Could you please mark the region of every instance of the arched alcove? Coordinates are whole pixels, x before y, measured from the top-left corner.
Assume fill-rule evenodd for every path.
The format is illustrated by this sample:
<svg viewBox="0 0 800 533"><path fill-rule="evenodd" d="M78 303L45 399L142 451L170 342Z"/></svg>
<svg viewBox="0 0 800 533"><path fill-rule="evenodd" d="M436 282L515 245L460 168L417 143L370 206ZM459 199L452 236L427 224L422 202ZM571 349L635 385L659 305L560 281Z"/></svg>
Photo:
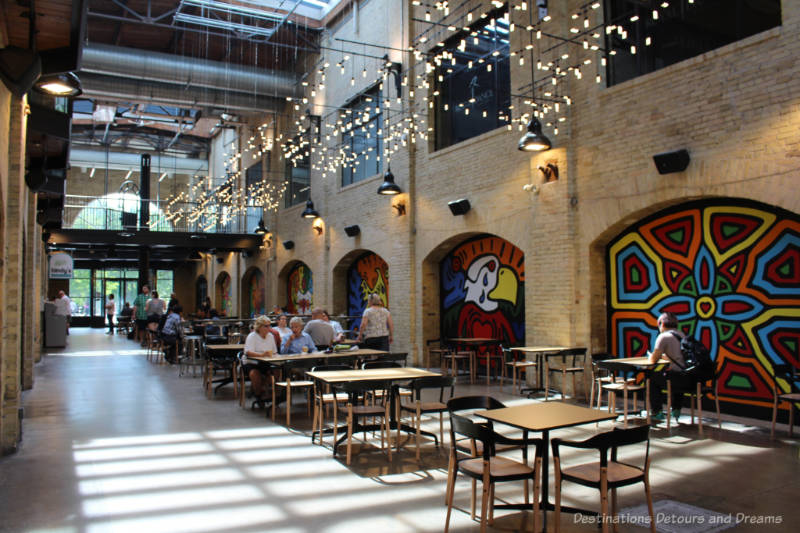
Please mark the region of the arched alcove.
<svg viewBox="0 0 800 533"><path fill-rule="evenodd" d="M279 283L285 292L285 302L283 306L289 314L309 314L313 304L313 277L311 269L301 261L294 261L284 266L279 275Z"/></svg>
<svg viewBox="0 0 800 533"><path fill-rule="evenodd" d="M372 251L360 249L349 253L342 258L333 270L334 284L334 305L337 312L342 310L347 316L360 317L366 307L369 294L376 294L380 295L385 306L389 306L389 267L385 260L380 256ZM360 325L360 318L355 318L349 324L350 328Z"/></svg>
<svg viewBox="0 0 800 533"><path fill-rule="evenodd" d="M253 266L248 269L242 278L241 285L241 311L240 316L245 317L253 317L259 315L265 314L266 310L265 297L265 277L262 271L257 267Z"/></svg>
<svg viewBox="0 0 800 533"><path fill-rule="evenodd" d="M197 279L195 283L195 301L196 299L195 309L199 309L202 304L208 296L208 282L204 275L200 275Z"/></svg>
<svg viewBox="0 0 800 533"><path fill-rule="evenodd" d="M621 356L642 356L652 347L658 333L656 319L661 312L673 312L678 316L680 329L702 341L710 350L719 371L719 397L728 411L745 416L767 416L773 401L773 364L800 365L797 347L800 343L800 216L775 207L747 200L727 198L714 198L681 203L648 215L594 244L592 248L595 256L602 250L605 267L605 305L592 305L593 314L604 308L608 351ZM600 291L592 289L593 298L600 298Z"/></svg>
<svg viewBox="0 0 800 533"><path fill-rule="evenodd" d="M231 277L228 273L223 271L217 277L215 284L215 300L214 305L221 315L226 316L231 316L233 311Z"/></svg>

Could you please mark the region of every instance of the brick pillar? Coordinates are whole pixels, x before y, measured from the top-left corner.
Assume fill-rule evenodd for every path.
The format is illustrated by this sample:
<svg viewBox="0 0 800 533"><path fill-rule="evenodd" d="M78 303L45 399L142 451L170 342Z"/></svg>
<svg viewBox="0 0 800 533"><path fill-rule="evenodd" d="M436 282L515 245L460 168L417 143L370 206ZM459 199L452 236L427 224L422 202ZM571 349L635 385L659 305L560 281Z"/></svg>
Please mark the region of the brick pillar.
<svg viewBox="0 0 800 533"><path fill-rule="evenodd" d="M25 217L21 222L25 237L25 242L23 258L24 278L24 286L21 291L24 296L24 311L21 318L23 322L22 347L22 385L24 391L33 388L33 367L38 356L39 338L39 315L41 301L37 293L37 270L36 251L42 247L39 226L35 223L36 213L35 195L26 188L25 193L26 201L23 209Z"/></svg>
<svg viewBox="0 0 800 533"><path fill-rule="evenodd" d="M2 391L0 409L0 452L6 454L15 451L21 436L19 413L21 407L22 341L23 324L20 301L25 295L21 284L23 265L23 224L28 198L27 190L24 181L24 168L26 120L25 111L27 107L26 100L11 96L10 101L7 154L7 186L5 193L4 223L2 285L4 296L0 310L1 335L0 340L0 374L2 378Z"/></svg>

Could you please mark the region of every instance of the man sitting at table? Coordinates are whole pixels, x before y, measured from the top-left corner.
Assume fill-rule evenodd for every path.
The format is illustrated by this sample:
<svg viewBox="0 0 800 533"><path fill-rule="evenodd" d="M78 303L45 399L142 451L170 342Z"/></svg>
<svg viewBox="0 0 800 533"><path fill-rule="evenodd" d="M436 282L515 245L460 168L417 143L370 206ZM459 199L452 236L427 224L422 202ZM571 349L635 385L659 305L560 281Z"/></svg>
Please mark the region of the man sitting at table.
<svg viewBox="0 0 800 533"><path fill-rule="evenodd" d="M283 344L281 350L281 354L294 354L317 351L315 344L309 334L303 331L303 320L299 317L293 317L290 322L291 335L284 338Z"/></svg>
<svg viewBox="0 0 800 533"><path fill-rule="evenodd" d="M312 309L311 319L305 326L303 331L311 336L314 344L321 347L329 347L334 343L335 333L332 325L324 320L324 315L323 310L319 308Z"/></svg>
<svg viewBox="0 0 800 533"><path fill-rule="evenodd" d="M672 409L671 416L677 419L680 415L684 392L693 388L694 382L691 378L683 373L684 361L680 346L684 334L678 330L678 318L672 313L664 313L659 316L657 323L660 332L656 340L654 350L648 353L649 363L656 363L663 357L668 358L671 362L666 374L656 372L651 376L650 399L653 419L660 420L665 419L665 415L662 411L662 405L664 401L664 395L662 391L666 386L666 379L671 380L671 403Z"/></svg>
<svg viewBox="0 0 800 533"><path fill-rule="evenodd" d="M271 322L269 318L262 315L255 319L253 331L247 336L244 347L243 372L246 372L251 381L253 394L256 398L263 399L265 396L265 378L260 370L256 361L249 361L247 357L272 357L278 350L276 342L276 337L271 328Z"/></svg>

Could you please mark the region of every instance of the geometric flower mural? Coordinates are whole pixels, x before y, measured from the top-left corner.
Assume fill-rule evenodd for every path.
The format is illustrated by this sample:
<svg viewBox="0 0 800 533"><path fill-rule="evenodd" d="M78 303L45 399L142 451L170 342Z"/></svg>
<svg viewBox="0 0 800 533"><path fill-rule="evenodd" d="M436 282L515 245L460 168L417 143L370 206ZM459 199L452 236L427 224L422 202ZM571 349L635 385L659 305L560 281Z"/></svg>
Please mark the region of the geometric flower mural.
<svg viewBox="0 0 800 533"><path fill-rule="evenodd" d="M773 364L791 364L800 369L800 216L760 203L730 199L696 201L671 207L627 228L607 246L609 336L612 353L625 357L644 356L653 345L658 334L656 320L662 312L672 312L679 318L679 329L705 343L717 367L720 400L737 404L732 410L742 414L754 414L752 407L772 407ZM778 384L787 391L787 383Z"/></svg>
<svg viewBox="0 0 800 533"><path fill-rule="evenodd" d="M367 300L370 294L377 294L381 297L384 306L388 306L388 265L378 254L367 252L356 259L348 269L347 278L347 315L356 317L350 325L352 329L360 325L361 317L367 306Z"/></svg>
<svg viewBox="0 0 800 533"><path fill-rule="evenodd" d="M286 311L290 314L309 314L313 303L313 289L312 272L305 263L297 261L288 274L287 279L287 302Z"/></svg>
<svg viewBox="0 0 800 533"><path fill-rule="evenodd" d="M466 241L453 249L440 263L441 303L441 333L443 338L474 337L500 339L504 346L521 346L525 339L524 265L524 254L514 245L500 237L484 235Z"/></svg>

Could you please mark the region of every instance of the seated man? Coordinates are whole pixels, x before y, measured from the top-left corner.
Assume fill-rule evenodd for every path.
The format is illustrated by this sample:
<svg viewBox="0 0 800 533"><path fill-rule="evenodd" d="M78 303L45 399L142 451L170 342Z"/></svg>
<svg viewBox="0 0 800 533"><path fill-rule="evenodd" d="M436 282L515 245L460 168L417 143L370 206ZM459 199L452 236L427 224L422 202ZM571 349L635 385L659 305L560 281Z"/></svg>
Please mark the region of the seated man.
<svg viewBox="0 0 800 533"><path fill-rule="evenodd" d="M271 327L271 322L267 316L260 316L255 319L253 331L248 336L245 341L244 351L243 370L249 377L251 381L253 394L256 398L261 399L265 397L265 393L264 376L260 370L256 361L248 361L247 357L272 357L278 350L276 343L276 338Z"/></svg>
<svg viewBox="0 0 800 533"><path fill-rule="evenodd" d="M303 331L303 320L299 317L293 317L290 322L291 335L284 338L281 350L281 354L294 354L318 351L310 335Z"/></svg>
<svg viewBox="0 0 800 533"><path fill-rule="evenodd" d="M171 364L177 363L177 358L182 342L182 335L181 320L182 307L178 304L172 308L167 317L160 334L164 345L165 355L165 360Z"/></svg>
<svg viewBox="0 0 800 533"><path fill-rule="evenodd" d="M693 388L694 382L691 377L682 372L685 364L680 345L684 334L678 330L678 318L672 313L662 313L657 320L659 331L653 351L648 353L649 361L654 363L660 360L662 356L668 358L671 362L666 373L653 373L651 377L650 392L650 402L652 413L652 418L656 420L662 420L666 417L662 410L662 405L664 401L664 395L662 391L666 386L666 379L671 380L671 417L677 419L680 415L684 392Z"/></svg>
<svg viewBox="0 0 800 533"><path fill-rule="evenodd" d="M325 347L331 346L334 342L335 334L333 326L324 320L324 315L323 310L319 308L312 309L311 319L305 327L303 331L311 336L311 338L316 346Z"/></svg>

